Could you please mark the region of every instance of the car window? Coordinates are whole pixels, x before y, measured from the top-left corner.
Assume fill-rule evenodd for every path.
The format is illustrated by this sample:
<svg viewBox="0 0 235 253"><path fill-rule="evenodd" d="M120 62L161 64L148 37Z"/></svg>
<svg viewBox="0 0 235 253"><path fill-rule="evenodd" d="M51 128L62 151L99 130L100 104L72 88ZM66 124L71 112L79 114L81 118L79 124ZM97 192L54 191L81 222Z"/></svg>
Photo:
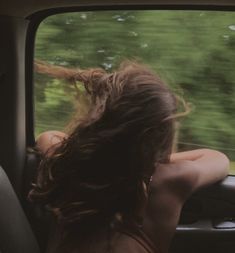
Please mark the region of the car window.
<svg viewBox="0 0 235 253"><path fill-rule="evenodd" d="M165 80L177 94L191 104L191 112L179 124L176 139L176 146L178 150L184 150L205 147L221 150L231 158L231 173L235 173L235 115L234 111L235 105L235 14L231 12L207 11L178 11L174 10L140 11L112 11L78 12L59 14L48 17L41 23L36 34L35 53L35 62L60 66L79 68L102 67L109 71L115 69L119 63L126 59L139 61L147 64ZM79 86L68 84L64 80L53 78L46 74L40 73L35 67L35 132L37 136L41 131L52 130L64 130L72 117L77 113L77 89L83 89Z"/></svg>

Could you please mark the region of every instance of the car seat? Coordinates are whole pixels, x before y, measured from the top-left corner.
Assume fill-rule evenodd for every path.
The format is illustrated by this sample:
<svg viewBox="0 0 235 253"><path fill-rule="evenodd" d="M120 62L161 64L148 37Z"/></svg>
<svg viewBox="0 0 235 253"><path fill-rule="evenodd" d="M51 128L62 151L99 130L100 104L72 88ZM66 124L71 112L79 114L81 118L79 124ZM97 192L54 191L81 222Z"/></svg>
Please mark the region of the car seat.
<svg viewBox="0 0 235 253"><path fill-rule="evenodd" d="M3 169L0 166L0 229L0 253L40 253L39 247L33 233L28 221L26 217L19 201L7 176Z"/></svg>

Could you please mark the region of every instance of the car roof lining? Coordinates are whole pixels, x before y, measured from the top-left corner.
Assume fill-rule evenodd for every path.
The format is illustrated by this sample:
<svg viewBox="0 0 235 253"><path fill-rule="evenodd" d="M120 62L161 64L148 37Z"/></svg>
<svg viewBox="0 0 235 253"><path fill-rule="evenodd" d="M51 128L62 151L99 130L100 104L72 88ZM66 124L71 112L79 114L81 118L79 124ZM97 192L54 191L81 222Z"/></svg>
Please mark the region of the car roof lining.
<svg viewBox="0 0 235 253"><path fill-rule="evenodd" d="M220 7L231 7L235 6L235 0L223 0L225 1L217 0L143 0L111 0L113 1L107 0L62 0L58 1L54 0L47 1L49 0L20 0L22 1L14 0L10 0L6 1L0 1L0 15L4 15L25 18L33 14L34 13L54 8L69 7L83 7L106 6L111 8L121 6L142 6L146 8L154 6L165 6L167 9L167 6L192 6L193 9L196 6L206 6L211 7L215 6Z"/></svg>

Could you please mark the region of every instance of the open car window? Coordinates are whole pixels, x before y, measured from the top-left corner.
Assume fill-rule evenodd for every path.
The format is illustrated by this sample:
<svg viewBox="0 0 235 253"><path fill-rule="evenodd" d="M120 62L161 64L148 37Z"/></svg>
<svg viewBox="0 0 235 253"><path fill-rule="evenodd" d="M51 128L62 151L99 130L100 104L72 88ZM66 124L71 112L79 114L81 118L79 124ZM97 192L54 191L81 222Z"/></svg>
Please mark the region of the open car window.
<svg viewBox="0 0 235 253"><path fill-rule="evenodd" d="M36 34L35 53L35 61L60 66L79 68L101 67L109 71L113 70L124 60L133 60L148 64L164 80L171 86L174 92L191 104L191 111L184 119L179 122L176 139L176 149L183 150L206 147L219 150L227 154L231 160L231 174L235 174L235 85L235 13L220 11L172 11L168 10L142 11L111 11L77 12L54 15L47 18L41 23ZM77 110L77 88L83 93L82 86L78 84L72 85L61 79L52 78L45 74L39 74L35 68L35 132L37 136L41 131L52 130L64 130Z"/></svg>

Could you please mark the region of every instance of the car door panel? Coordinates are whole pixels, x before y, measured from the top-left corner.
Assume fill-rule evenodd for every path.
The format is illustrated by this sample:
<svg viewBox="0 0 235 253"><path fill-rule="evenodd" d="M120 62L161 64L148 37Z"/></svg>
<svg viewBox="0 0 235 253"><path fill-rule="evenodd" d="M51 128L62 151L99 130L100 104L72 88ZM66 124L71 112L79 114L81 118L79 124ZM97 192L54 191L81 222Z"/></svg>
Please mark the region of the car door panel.
<svg viewBox="0 0 235 253"><path fill-rule="evenodd" d="M235 176L228 176L225 180L209 187L207 187L193 194L185 204L182 211L180 222L176 230L175 236L173 240L171 251L174 252L182 252L182 250L193 253L194 252L234 252L235 242L235 187Z"/></svg>

